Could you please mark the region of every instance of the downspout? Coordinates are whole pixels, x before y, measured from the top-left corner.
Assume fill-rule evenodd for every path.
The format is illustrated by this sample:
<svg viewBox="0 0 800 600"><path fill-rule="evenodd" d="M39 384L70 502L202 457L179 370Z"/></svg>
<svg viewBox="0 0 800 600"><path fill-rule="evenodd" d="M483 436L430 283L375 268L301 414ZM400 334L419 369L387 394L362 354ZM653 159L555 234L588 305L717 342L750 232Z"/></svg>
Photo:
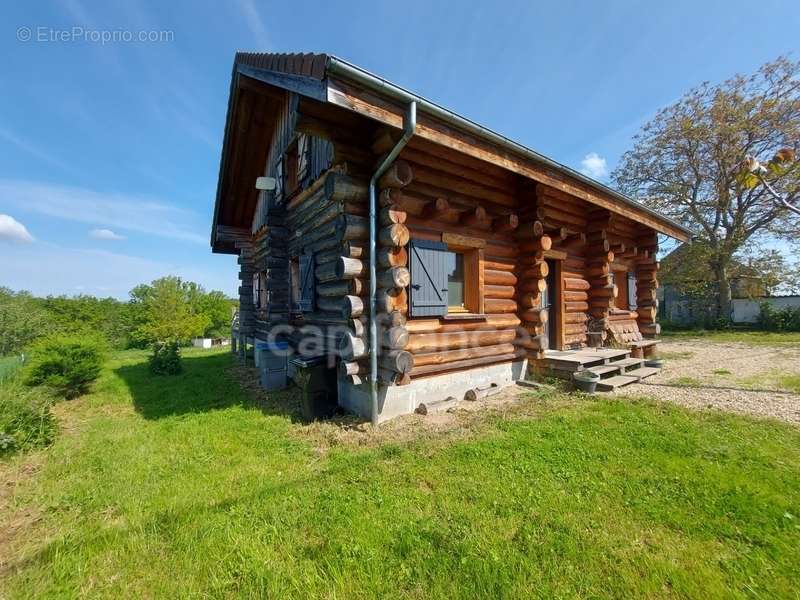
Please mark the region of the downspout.
<svg viewBox="0 0 800 600"><path fill-rule="evenodd" d="M402 137L382 161L373 174L369 183L369 279L370 283L369 292L369 339L371 420L374 427L378 425L378 353L376 302L377 284L377 253L376 248L377 230L376 189L378 180L385 173L414 134L416 126L416 100L409 101L404 121L404 132Z"/></svg>

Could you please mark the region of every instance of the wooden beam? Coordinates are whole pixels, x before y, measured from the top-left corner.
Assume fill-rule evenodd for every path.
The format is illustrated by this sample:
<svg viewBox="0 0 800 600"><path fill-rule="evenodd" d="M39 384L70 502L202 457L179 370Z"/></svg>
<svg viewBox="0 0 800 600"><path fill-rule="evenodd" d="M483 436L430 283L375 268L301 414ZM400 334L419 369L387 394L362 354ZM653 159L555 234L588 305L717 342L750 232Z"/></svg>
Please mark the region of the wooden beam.
<svg viewBox="0 0 800 600"><path fill-rule="evenodd" d="M452 128L422 112L418 118L416 135L444 146L504 168L623 216L632 217L637 222L684 242L690 237L667 221L645 211L640 211L626 203L569 176L532 160L518 155L467 133ZM327 98L328 102L343 107L400 130L403 126L405 107L380 97L373 93L337 79L329 77Z"/></svg>

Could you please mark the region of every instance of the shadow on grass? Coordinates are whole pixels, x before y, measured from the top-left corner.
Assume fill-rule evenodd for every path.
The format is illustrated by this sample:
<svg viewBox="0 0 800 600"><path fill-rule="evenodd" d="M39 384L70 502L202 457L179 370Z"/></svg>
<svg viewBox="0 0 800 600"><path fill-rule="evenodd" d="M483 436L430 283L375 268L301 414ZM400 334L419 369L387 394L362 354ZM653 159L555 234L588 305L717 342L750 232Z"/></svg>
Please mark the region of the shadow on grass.
<svg viewBox="0 0 800 600"><path fill-rule="evenodd" d="M311 421L303 415L302 394L296 386L291 385L286 390L267 392L260 387L256 370L252 367L243 367L230 353L215 353L206 355L183 357L183 372L178 375L152 375L146 361L125 365L115 369L115 373L124 381L132 396L135 409L146 419L154 419L219 410L235 406L258 409L266 415L288 418L292 423L307 423ZM352 425L353 417L343 414L334 416L330 421L344 425Z"/></svg>

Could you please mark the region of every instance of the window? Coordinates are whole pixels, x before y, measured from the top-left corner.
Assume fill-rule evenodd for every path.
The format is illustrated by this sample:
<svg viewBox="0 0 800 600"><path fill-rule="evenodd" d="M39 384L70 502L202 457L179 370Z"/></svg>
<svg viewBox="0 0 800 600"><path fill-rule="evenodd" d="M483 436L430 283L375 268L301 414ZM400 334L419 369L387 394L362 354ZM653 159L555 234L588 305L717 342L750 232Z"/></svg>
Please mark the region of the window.
<svg viewBox="0 0 800 600"><path fill-rule="evenodd" d="M450 314L479 314L483 312L483 307L480 270L482 261L482 250L474 248L450 247L446 243L423 240L411 240L409 264L411 277L409 310L412 317L443 316Z"/></svg>
<svg viewBox="0 0 800 600"><path fill-rule="evenodd" d="M260 287L260 281L259 274L255 273L252 277L252 297L254 307L259 307Z"/></svg>
<svg viewBox="0 0 800 600"><path fill-rule="evenodd" d="M314 301L315 291L314 257L310 254L304 254L290 260L291 300L291 312L313 312L315 303Z"/></svg>
<svg viewBox="0 0 800 600"><path fill-rule="evenodd" d="M637 297L637 282L636 273L629 271L627 274L627 283L628 305L629 310L635 310L638 308Z"/></svg>
<svg viewBox="0 0 800 600"><path fill-rule="evenodd" d="M448 312L466 312L465 299L464 258L463 253L451 252L446 252L446 258L447 288Z"/></svg>

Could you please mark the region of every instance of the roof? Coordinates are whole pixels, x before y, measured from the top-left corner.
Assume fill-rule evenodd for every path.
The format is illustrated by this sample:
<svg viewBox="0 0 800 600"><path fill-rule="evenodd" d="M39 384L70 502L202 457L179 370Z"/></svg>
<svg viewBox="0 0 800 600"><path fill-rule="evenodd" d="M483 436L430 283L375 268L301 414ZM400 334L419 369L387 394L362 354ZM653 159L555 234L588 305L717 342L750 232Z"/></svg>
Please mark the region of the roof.
<svg viewBox="0 0 800 600"><path fill-rule="evenodd" d="M220 184L228 145L232 102L237 78L241 76L249 77L324 102L334 103L372 118L383 119L386 124L402 126L402 112L394 114L388 103L401 103L418 102L418 136L422 120L427 117L433 122L440 122L468 138L493 147L499 164L503 166L506 153L516 161L528 161L539 168L542 175L552 175L545 183L565 188L569 194L587 190L585 195L577 194L590 202L608 208L600 199L607 198L620 203L641 215L644 223L665 234L683 241L690 240L691 231L680 223L647 207L634 199L550 158L365 70L333 55L308 53L302 54L237 52L234 62L233 76L221 165ZM213 245L221 192L220 185L217 195L212 236ZM378 109L363 106L374 101L376 96L378 104L386 104ZM366 89L366 96L353 91L353 85ZM508 168L516 162L508 161ZM566 184L558 185L566 177ZM524 168L517 173L526 174Z"/></svg>

